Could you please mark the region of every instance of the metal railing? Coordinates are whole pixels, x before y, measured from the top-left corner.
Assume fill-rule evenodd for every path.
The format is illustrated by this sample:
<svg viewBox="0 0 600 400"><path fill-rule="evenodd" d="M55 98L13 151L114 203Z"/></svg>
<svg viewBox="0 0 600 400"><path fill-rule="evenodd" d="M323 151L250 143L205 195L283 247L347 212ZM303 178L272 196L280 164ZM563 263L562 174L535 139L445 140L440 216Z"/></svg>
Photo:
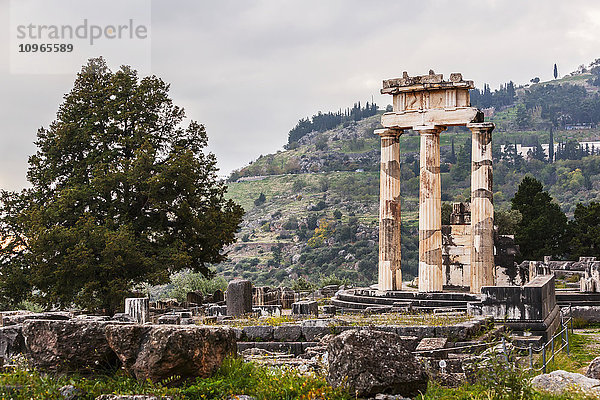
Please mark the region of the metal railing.
<svg viewBox="0 0 600 400"><path fill-rule="evenodd" d="M450 352L458 350L475 349L486 348L490 350L499 348L500 351L496 354L502 357L508 362L510 361L513 351L518 351L527 352L529 364L529 370L546 372L548 366L559 352L565 350L566 354L570 354L570 337L573 332L572 308L570 304L569 307L560 310L560 320L561 329L539 348L534 348L532 344L527 347L519 347L512 344L509 346L503 337L500 342L495 342L479 343L455 347L416 351L411 352L418 356L431 355L437 353ZM534 354L541 354L542 364L539 368L535 368ZM489 358L482 355L478 357ZM569 315L564 315L567 310Z"/></svg>
<svg viewBox="0 0 600 400"><path fill-rule="evenodd" d="M529 369L535 371L541 371L542 373L546 373L548 365L554 361L556 355L564 349L569 356L570 352L570 336L573 332L573 327L572 308L570 304L569 307L560 310L561 324L560 322L561 328L559 332L555 334L539 348L534 348L532 344L527 347L521 347L513 346L514 350L528 351ZM541 354L542 364L539 368L534 368L534 353ZM568 316L565 316L565 310L568 310Z"/></svg>

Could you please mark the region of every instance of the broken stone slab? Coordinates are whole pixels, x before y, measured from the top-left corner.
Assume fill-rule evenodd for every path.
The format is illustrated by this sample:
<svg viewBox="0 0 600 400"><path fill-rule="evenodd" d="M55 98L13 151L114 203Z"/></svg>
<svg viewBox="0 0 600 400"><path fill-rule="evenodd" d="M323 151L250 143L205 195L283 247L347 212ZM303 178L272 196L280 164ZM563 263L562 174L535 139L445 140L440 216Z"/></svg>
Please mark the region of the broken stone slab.
<svg viewBox="0 0 600 400"><path fill-rule="evenodd" d="M252 287L252 283L248 280L234 280L228 283L226 303L227 305L227 316L238 316L252 312L252 296L253 292Z"/></svg>
<svg viewBox="0 0 600 400"><path fill-rule="evenodd" d="M273 336L274 328L271 326L250 326L245 328L244 326L243 331L246 337L250 341L269 341L273 340Z"/></svg>
<svg viewBox="0 0 600 400"><path fill-rule="evenodd" d="M297 356L303 354L310 345L317 345L319 342L238 342L237 347L239 353L246 352L249 350L256 349L273 353L283 353L292 354Z"/></svg>
<svg viewBox="0 0 600 400"><path fill-rule="evenodd" d="M397 334L372 330L352 330L344 332L332 339L327 348L329 369L326 380L334 387L344 387L358 396L365 397L374 396L380 393L407 396L415 396L426 391L428 380L428 375L421 365L411 353L401 345L401 340Z"/></svg>
<svg viewBox="0 0 600 400"><path fill-rule="evenodd" d="M302 327L299 325L282 325L274 327L273 334L273 339L277 341L292 342L299 341L302 336Z"/></svg>
<svg viewBox="0 0 600 400"><path fill-rule="evenodd" d="M253 307L252 311L260 314L260 316L268 317L269 316L281 316L282 312L282 306L280 305L260 305L262 306L257 306Z"/></svg>
<svg viewBox="0 0 600 400"><path fill-rule="evenodd" d="M111 325L106 328L106 338L109 345L121 362L124 369L141 381L149 379L155 382L174 376L184 379L198 377L206 378L212 375L221 365L225 357L235 355L237 351L234 329L226 327L159 325Z"/></svg>
<svg viewBox="0 0 600 400"><path fill-rule="evenodd" d="M90 373L114 368L118 363L118 358L107 342L105 331L107 327L115 322L95 322L71 320L67 321L45 320L28 320L22 323L22 332L24 340L26 356L33 366L41 371L63 373L69 372Z"/></svg>
<svg viewBox="0 0 600 400"><path fill-rule="evenodd" d="M217 317L222 316L226 316L227 314L227 306L224 306L214 305L207 308L206 313L209 316L213 316Z"/></svg>
<svg viewBox="0 0 600 400"><path fill-rule="evenodd" d="M22 311L6 312L2 313L2 326L8 326L22 323L26 320L68 320L73 318L73 315L69 312L47 312L37 313L26 311L20 310Z"/></svg>
<svg viewBox="0 0 600 400"><path fill-rule="evenodd" d="M166 314L168 315L163 315L158 318L157 320L158 324L165 325L179 325L181 321L181 317L177 314Z"/></svg>
<svg viewBox="0 0 600 400"><path fill-rule="evenodd" d="M443 351L439 351L446 347L449 338L441 337L436 337L432 338L422 338L415 350L416 352L420 352L421 355L425 355L430 356L436 358L446 358L447 352Z"/></svg>
<svg viewBox="0 0 600 400"><path fill-rule="evenodd" d="M292 304L292 315L313 315L318 317L318 303L315 301L300 301Z"/></svg>
<svg viewBox="0 0 600 400"><path fill-rule="evenodd" d="M125 313L117 313L113 315L112 320L115 321L120 322L124 322L135 323L136 322L134 318L130 315Z"/></svg>
<svg viewBox="0 0 600 400"><path fill-rule="evenodd" d="M533 388L539 391L556 395L573 394L579 393L588 396L600 396L600 380L587 377L581 374L568 372L561 370L557 370L548 374L544 374L534 377L531 383Z"/></svg>
<svg viewBox="0 0 600 400"><path fill-rule="evenodd" d="M425 337L435 337L435 326L398 326L396 332L398 334L402 336L415 336L421 339Z"/></svg>

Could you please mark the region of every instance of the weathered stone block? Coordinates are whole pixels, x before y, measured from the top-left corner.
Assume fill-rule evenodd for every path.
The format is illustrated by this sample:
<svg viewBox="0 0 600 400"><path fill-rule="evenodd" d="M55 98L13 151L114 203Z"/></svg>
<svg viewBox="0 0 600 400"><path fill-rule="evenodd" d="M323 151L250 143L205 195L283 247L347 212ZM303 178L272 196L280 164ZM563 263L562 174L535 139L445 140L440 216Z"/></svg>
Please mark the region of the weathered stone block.
<svg viewBox="0 0 600 400"><path fill-rule="evenodd" d="M196 377L210 377L222 363L225 357L236 354L237 350L234 331L230 328L198 326L158 326L126 325L120 326L112 325L106 328L106 339L111 348L118 356L125 370L134 375L137 379L142 381L148 379L157 382L172 376L178 376L184 379Z"/></svg>
<svg viewBox="0 0 600 400"><path fill-rule="evenodd" d="M273 340L273 334L274 328L271 326L250 326L245 328L244 326L243 331L248 341L268 341Z"/></svg>
<svg viewBox="0 0 600 400"><path fill-rule="evenodd" d="M181 317L179 315L175 314L168 314L166 315L160 316L157 320L159 325L160 324L179 325L181 321Z"/></svg>
<svg viewBox="0 0 600 400"><path fill-rule="evenodd" d="M292 314L297 315L313 315L318 317L318 303L315 301L300 301L292 304Z"/></svg>
<svg viewBox="0 0 600 400"><path fill-rule="evenodd" d="M415 396L426 391L428 379L427 373L411 353L402 346L400 338L396 334L371 330L351 330L342 333L333 339L328 346L328 353L329 371L326 380L334 387L344 386L351 392L360 397L374 396L379 393L398 394L405 396Z"/></svg>
<svg viewBox="0 0 600 400"><path fill-rule="evenodd" d="M274 327L273 335L273 339L277 341L292 342L299 341L302 336L302 327L299 325L283 325Z"/></svg>
<svg viewBox="0 0 600 400"><path fill-rule="evenodd" d="M53 372L79 372L83 373L97 371L113 367L118 364L118 359L108 343L105 334L106 328L114 323L102 322L70 321L26 320L23 324L22 332L25 344L26 354L32 365L42 371Z"/></svg>
<svg viewBox="0 0 600 400"><path fill-rule="evenodd" d="M229 283L227 290L227 316L238 316L252 312L252 283L247 280L234 280Z"/></svg>

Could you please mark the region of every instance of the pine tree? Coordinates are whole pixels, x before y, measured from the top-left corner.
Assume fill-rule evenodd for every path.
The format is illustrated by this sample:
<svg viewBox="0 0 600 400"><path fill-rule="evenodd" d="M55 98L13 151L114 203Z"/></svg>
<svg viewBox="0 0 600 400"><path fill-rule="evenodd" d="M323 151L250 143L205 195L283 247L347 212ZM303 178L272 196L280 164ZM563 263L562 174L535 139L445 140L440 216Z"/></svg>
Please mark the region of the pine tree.
<svg viewBox="0 0 600 400"><path fill-rule="evenodd" d="M553 126L551 123L550 128L550 133L549 146L548 155L549 153L548 159L549 163L553 163L554 159L554 139Z"/></svg>
<svg viewBox="0 0 600 400"><path fill-rule="evenodd" d="M514 197L511 201L513 210L518 210L523 217L515 234L515 241L519 245L523 260L541 260L546 254L559 258L564 255L568 249L567 232L567 220L566 216L548 193L543 190L543 184L531 176L526 176L522 181Z"/></svg>
<svg viewBox="0 0 600 400"><path fill-rule="evenodd" d="M215 156L205 152L207 137L204 127L193 120L187 127L181 126L185 117L184 110L174 105L168 95L169 86L155 76L139 79L135 70L125 66L116 72L110 71L102 58L90 60L77 76L72 90L66 95L50 128L41 128L37 135L37 153L30 157L28 176L32 188L19 193L2 192L0 200L0 237L10 237L11 244L0 251L0 302L13 303L29 297L48 307L77 305L88 309L114 312L139 283L156 284L168 283L171 272L186 269L210 275L209 264L224 261L223 247L233 242L243 214L240 206L225 198L226 186L217 181Z"/></svg>

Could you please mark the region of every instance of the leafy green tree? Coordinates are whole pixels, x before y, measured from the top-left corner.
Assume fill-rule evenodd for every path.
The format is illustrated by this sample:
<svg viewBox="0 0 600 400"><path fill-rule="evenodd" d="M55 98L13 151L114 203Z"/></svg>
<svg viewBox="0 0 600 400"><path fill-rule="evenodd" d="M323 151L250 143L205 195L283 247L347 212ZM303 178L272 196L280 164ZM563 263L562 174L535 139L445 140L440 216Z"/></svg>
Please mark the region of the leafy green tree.
<svg viewBox="0 0 600 400"><path fill-rule="evenodd" d="M592 202L587 206L577 203L574 213L574 219L569 223L570 231L572 238L570 242L570 252L572 257L577 258L583 256L593 256L600 257L600 203L596 202Z"/></svg>
<svg viewBox="0 0 600 400"><path fill-rule="evenodd" d="M514 235L517 231L522 220L521 213L517 210L510 210L506 211L498 210L494 210L494 223L498 228L498 233L501 235Z"/></svg>
<svg viewBox="0 0 600 400"><path fill-rule="evenodd" d="M15 303L30 295L45 307L75 305L93 310L115 311L138 283L157 284L167 283L172 272L189 269L207 276L211 275L209 264L224 261L223 247L235 241L235 234L242 219L243 209L225 196L226 186L217 181L216 157L204 151L208 138L203 126L194 121L183 127L184 110L174 105L168 94L169 86L156 76L140 79L135 71L126 65L116 72L110 70L102 58L92 59L82 69L60 107L55 121L38 131L36 144L39 151L29 159L28 178L32 187L19 193L2 192L0 196L0 236L9 238L10 244L0 251L0 298L6 303Z"/></svg>
<svg viewBox="0 0 600 400"><path fill-rule="evenodd" d="M521 214L522 218L515 233L515 241L519 245L523 259L532 260L541 260L546 254L558 258L562 257L568 249L567 234L567 220L566 216L548 193L543 190L543 184L531 176L525 176L520 184L517 192L511 201L513 210L518 210Z"/></svg>

